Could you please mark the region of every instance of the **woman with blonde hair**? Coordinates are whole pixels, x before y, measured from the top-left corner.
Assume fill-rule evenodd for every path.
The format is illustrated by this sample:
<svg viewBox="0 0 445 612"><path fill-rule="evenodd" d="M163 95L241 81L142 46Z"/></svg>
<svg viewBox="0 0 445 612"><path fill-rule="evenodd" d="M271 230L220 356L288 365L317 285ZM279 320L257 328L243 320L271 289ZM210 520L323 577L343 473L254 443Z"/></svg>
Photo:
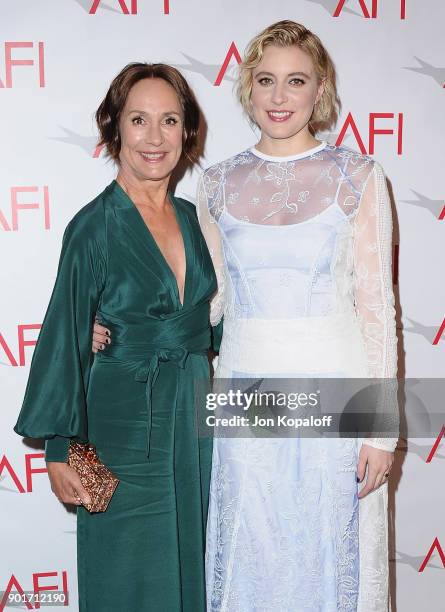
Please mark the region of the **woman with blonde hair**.
<svg viewBox="0 0 445 612"><path fill-rule="evenodd" d="M396 343L394 301L391 279L392 211L381 166L369 157L316 139L315 132L333 127L339 111L333 63L318 37L303 26L291 21L282 21L267 28L251 41L239 70L238 97L250 121L261 129L259 144L207 169L200 181L197 212L216 270L219 289L211 304L212 325L225 318L216 376L220 378L391 378L396 376ZM305 438L283 439L215 438L207 538L207 595L209 612L263 612L338 611L383 612L388 610L387 482L397 439ZM367 479L359 493L357 483Z"/></svg>

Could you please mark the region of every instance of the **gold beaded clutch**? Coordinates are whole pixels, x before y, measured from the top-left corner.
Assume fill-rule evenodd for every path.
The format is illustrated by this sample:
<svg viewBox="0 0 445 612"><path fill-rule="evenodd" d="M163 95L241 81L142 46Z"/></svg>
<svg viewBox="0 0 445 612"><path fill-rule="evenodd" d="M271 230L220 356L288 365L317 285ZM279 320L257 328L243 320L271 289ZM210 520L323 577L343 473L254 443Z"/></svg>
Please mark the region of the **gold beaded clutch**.
<svg viewBox="0 0 445 612"><path fill-rule="evenodd" d="M116 476L101 462L93 445L89 444L82 444L71 440L68 453L68 464L78 473L81 483L91 497L92 502L88 506L84 504L87 509L90 513L97 512L104 512L107 508L111 498L119 482Z"/></svg>

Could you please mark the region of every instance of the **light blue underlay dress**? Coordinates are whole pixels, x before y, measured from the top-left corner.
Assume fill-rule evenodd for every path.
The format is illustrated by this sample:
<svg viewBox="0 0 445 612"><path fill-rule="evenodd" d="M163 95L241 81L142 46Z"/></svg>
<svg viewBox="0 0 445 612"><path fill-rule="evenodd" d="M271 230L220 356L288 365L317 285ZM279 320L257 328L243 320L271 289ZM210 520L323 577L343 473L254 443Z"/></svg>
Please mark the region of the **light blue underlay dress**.
<svg viewBox="0 0 445 612"><path fill-rule="evenodd" d="M323 142L305 153L288 157L270 157L253 148L209 168L201 178L198 195L198 214L218 278L218 291L212 302L211 319L214 326L224 317L223 336L215 377L369 377L388 378L396 376L395 316L391 269L392 218L386 183L381 167L369 157ZM206 552L208 612L388 612L387 483L359 502L356 475L358 455L363 439L239 438L215 438ZM395 439L367 438L365 444L393 451Z"/></svg>

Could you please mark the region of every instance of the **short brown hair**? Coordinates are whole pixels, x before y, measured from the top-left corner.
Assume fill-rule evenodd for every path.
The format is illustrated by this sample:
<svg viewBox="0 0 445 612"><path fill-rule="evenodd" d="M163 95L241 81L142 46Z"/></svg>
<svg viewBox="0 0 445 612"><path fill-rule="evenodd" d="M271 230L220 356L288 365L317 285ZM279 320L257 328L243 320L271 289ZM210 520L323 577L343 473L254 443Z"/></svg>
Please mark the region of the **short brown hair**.
<svg viewBox="0 0 445 612"><path fill-rule="evenodd" d="M268 27L252 39L247 48L242 62L239 68L239 76L237 84L237 96L250 120L255 123L252 113L251 96L253 79L252 74L254 69L261 61L265 48L270 45L285 47L296 46L309 55L313 62L319 82L324 81L324 91L320 99L316 104L311 118L309 122L309 127L313 133L320 130L329 129L336 123L340 109L340 101L338 97L336 86L336 76L334 64L327 51L318 37L304 26L298 23L288 20L283 20Z"/></svg>
<svg viewBox="0 0 445 612"><path fill-rule="evenodd" d="M184 115L183 155L191 161L196 161L199 128L200 124L200 110L194 94L182 74L175 68L169 65L160 63L151 64L147 63L130 63L123 68L113 80L105 97L96 112L95 116L100 135L99 146L106 146L108 154L114 161L118 162L121 145L121 141L119 129L119 121L129 93L133 86L141 80L148 78L155 78L162 79L172 86L178 96Z"/></svg>

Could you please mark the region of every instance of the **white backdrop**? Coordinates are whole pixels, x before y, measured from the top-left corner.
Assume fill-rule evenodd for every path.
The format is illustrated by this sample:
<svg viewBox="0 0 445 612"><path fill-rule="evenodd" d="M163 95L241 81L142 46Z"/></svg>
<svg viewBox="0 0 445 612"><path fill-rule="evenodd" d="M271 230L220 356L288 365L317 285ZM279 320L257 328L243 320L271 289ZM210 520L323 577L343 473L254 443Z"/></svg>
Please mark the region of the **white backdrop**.
<svg viewBox="0 0 445 612"><path fill-rule="evenodd" d="M343 111L335 132L324 137L371 154L382 163L391 184L397 219L395 237L399 253L395 288L399 306L400 371L411 377L443 377L445 361L444 348L445 287L443 277L445 222L443 133L444 123L445 52L443 38L445 6L442 0L281 0L277 2L254 0L14 0L0 4L0 304L0 365L1 387L0 434L0 591L32 590L44 587L70 591L69 610L76 610L75 519L51 494L41 446L30 447L12 432L23 395L34 344L53 285L64 227L73 215L103 189L116 174L113 165L95 152L96 135L92 116L115 74L129 61L164 61L180 68L196 92L208 124L204 167L255 144L256 136L241 113L232 92L238 49L241 54L250 38L271 22L286 18L302 22L321 37L336 62ZM399 612L444 610L445 532L443 520L445 439L427 462L438 431L428 439L414 439L400 446L391 482L393 599ZM176 194L193 200L199 169L181 180Z"/></svg>

